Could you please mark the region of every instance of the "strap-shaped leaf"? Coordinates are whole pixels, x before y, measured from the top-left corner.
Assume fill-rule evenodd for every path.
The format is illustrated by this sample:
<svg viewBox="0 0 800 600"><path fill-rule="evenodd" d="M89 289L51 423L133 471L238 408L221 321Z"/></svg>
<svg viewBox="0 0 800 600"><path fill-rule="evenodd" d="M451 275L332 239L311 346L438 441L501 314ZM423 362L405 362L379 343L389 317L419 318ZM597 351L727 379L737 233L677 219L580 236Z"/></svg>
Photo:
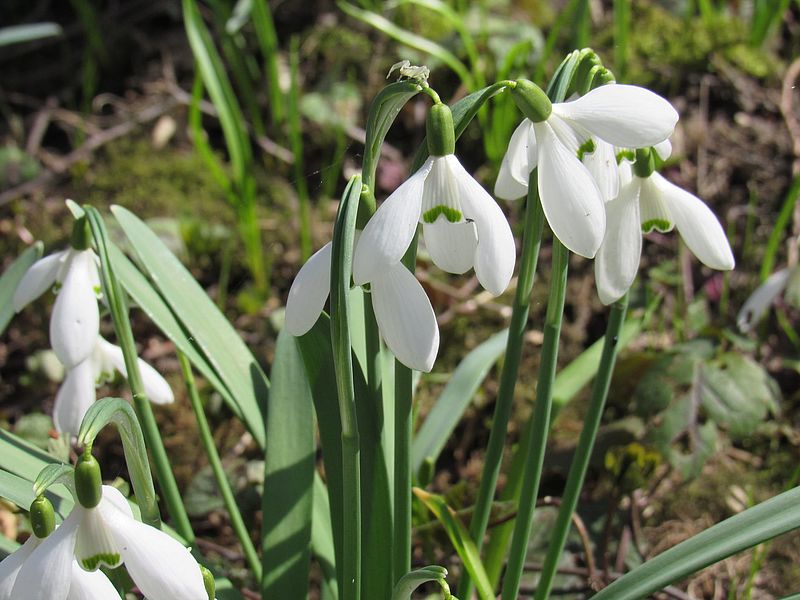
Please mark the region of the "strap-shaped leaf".
<svg viewBox="0 0 800 600"><path fill-rule="evenodd" d="M336 561L328 491L319 474L315 472L313 499L312 533L311 538L312 551L322 572L321 595L321 600L338 600L338 584L336 576Z"/></svg>
<svg viewBox="0 0 800 600"><path fill-rule="evenodd" d="M43 246L42 242L36 242L22 253L9 267L0 278L0 335L4 331L14 314L12 299L15 291L18 286L20 281L31 266L42 256Z"/></svg>
<svg viewBox="0 0 800 600"><path fill-rule="evenodd" d="M679 581L694 572L734 554L785 533L800 528L800 487L796 487L725 520L658 555L617 580L594 596L592 600L637 600L648 596L675 582Z"/></svg>
<svg viewBox="0 0 800 600"><path fill-rule="evenodd" d="M132 245L142 267L207 361L214 369L229 390L238 407L241 418L261 447L265 447L265 434L264 415L270 383L258 363L231 325L188 271L149 227L131 212L120 206L113 206L112 211Z"/></svg>
<svg viewBox="0 0 800 600"><path fill-rule="evenodd" d="M32 481L26 478L10 472L0 467L0 496L27 511L37 495L34 491ZM45 496L52 502L55 511L62 520L72 509L74 502L70 495L65 491L56 489L45 492ZM5 539L0 534L0 540Z"/></svg>
<svg viewBox="0 0 800 600"><path fill-rule="evenodd" d="M315 464L314 410L310 388L301 356L294 338L284 329L279 333L271 375L272 384L267 422L265 477L262 505L263 509L262 540L264 573L261 587L263 598L305 597L307 593L311 538Z"/></svg>

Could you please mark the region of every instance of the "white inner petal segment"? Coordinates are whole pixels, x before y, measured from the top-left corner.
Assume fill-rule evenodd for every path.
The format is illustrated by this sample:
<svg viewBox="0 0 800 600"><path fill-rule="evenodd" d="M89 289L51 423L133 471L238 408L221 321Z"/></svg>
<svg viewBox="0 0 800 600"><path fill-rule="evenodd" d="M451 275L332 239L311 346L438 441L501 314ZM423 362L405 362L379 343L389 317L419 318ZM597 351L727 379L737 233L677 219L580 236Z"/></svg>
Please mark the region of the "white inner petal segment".
<svg viewBox="0 0 800 600"><path fill-rule="evenodd" d="M674 227L674 222L671 213L660 192L654 184L653 176L644 179L634 176L634 179L639 181L641 186L640 201L640 208L641 228L643 233L649 233L655 230L663 233L671 231Z"/></svg>
<svg viewBox="0 0 800 600"><path fill-rule="evenodd" d="M381 277L374 279L371 285L373 307L381 335L391 351L400 362L410 368L429 373L433 366L439 346L439 332L434 311L424 290L415 277L401 262L386 269Z"/></svg>
<svg viewBox="0 0 800 600"><path fill-rule="evenodd" d="M460 274L464 273L473 267L475 252L478 242L474 223L470 222L450 223L442 214L432 223L423 223L423 235L426 246L434 264L441 269L449 273Z"/></svg>
<svg viewBox="0 0 800 600"><path fill-rule="evenodd" d="M117 545L103 519L101 512L95 509L87 509L84 518L77 535L75 550L75 557L81 567L88 571L95 571L101 566L115 568L122 564L122 558Z"/></svg>
<svg viewBox="0 0 800 600"><path fill-rule="evenodd" d="M441 216L451 223L459 223L465 221L453 175L446 157L437 157L434 161L423 188L420 222L424 224L432 224Z"/></svg>
<svg viewBox="0 0 800 600"><path fill-rule="evenodd" d="M515 200L527 194L529 177L531 172L537 164L537 147L535 135L532 124L528 119L524 119L516 129L512 135L495 184L494 192L497 197L508 200Z"/></svg>

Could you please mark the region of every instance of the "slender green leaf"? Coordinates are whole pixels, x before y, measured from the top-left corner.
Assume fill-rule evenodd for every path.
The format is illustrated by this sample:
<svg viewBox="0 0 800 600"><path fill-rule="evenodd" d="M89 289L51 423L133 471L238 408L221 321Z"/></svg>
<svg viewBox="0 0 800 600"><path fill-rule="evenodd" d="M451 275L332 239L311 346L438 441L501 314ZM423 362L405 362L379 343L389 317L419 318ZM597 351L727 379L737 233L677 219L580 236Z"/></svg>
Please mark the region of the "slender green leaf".
<svg viewBox="0 0 800 600"><path fill-rule="evenodd" d="M412 470L417 473L425 465L433 466L446 443L491 367L495 364L504 351L508 335L507 329L494 335L471 351L462 361L455 370L414 439L413 446Z"/></svg>
<svg viewBox="0 0 800 600"><path fill-rule="evenodd" d="M780 212L776 220L767 243L763 259L761 265L760 278L763 283L772 273L774 266L776 256L786 227L790 221L794 211L794 207L800 197L800 176L794 177L794 179L785 199Z"/></svg>
<svg viewBox="0 0 800 600"><path fill-rule="evenodd" d="M696 571L746 549L793 530L800 528L800 487L796 487L729 518L658 555L617 580L594 596L592 600L637 600L653 594L668 585L681 580Z"/></svg>
<svg viewBox="0 0 800 600"><path fill-rule="evenodd" d="M46 466L41 470L37 476L33 486L33 492L35 496L42 495L51 485L63 484L70 490L74 481L73 475L74 471L73 466L68 464L60 464L54 463Z"/></svg>
<svg viewBox="0 0 800 600"><path fill-rule="evenodd" d="M269 103L273 124L278 125L283 123L285 110L284 103L284 97L280 85L279 50L277 34L269 5L266 0L252 0L252 19L261 50L265 65L268 83Z"/></svg>
<svg viewBox="0 0 800 600"><path fill-rule="evenodd" d="M53 22L42 22L44 23L29 24L5 27L0 29L0 47L37 40L49 37L59 36L63 33L60 25Z"/></svg>
<svg viewBox="0 0 800 600"><path fill-rule="evenodd" d="M113 206L112 211L132 245L141 265L195 343L230 391L239 408L243 421L261 447L265 447L265 433L264 416L269 386L269 381L256 361L239 336L205 292L188 271L157 236L134 214L120 206Z"/></svg>
<svg viewBox="0 0 800 600"><path fill-rule="evenodd" d="M343 12L369 25L405 45L428 54L445 64L456 73L460 80L469 91L475 88L474 80L467 66L451 52L439 44L399 27L384 17L374 12L362 9L345 2L341 1L336 3Z"/></svg>
<svg viewBox="0 0 800 600"><path fill-rule="evenodd" d="M267 422L267 438L263 508L262 540L264 573L261 586L262 595L266 598L306 597L307 593L311 538L315 464L315 449L313 400L301 356L294 338L284 329L279 333L271 375L272 384Z"/></svg>
<svg viewBox="0 0 800 600"><path fill-rule="evenodd" d="M0 496L27 511L33 501L39 494L34 492L32 480L0 468ZM74 503L69 493L57 489L45 491L45 495L52 503L55 511L61 519L68 515Z"/></svg>
<svg viewBox="0 0 800 600"><path fill-rule="evenodd" d="M495 597L490 583L481 561L477 548L468 531L455 512L448 506L443 498L437 495L431 494L419 488L413 488L414 493L435 516L445 529L457 553L463 562L465 568L476 585L477 592L480 600L491 600Z"/></svg>
<svg viewBox="0 0 800 600"><path fill-rule="evenodd" d="M22 253L9 267L0 278L0 335L4 331L8 324L14 316L14 312L12 300L14 293L20 281L30 267L34 263L42 256L43 250L43 244L40 242L36 242Z"/></svg>
<svg viewBox="0 0 800 600"><path fill-rule="evenodd" d="M312 520L313 524L311 538L312 551L319 565L323 575L321 586L322 600L338 600L338 583L336 577L336 567L335 548L331 520L330 505L328 491L319 474L315 472L313 494L313 513Z"/></svg>

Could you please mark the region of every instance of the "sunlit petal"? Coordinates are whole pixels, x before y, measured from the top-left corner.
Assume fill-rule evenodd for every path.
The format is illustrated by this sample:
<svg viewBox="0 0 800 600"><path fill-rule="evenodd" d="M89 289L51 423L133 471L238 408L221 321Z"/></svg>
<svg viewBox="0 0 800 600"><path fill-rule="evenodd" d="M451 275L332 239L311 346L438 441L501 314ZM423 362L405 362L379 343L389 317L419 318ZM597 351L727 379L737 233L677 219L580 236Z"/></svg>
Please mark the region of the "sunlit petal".
<svg viewBox="0 0 800 600"><path fill-rule="evenodd" d="M383 275L373 280L371 287L373 307L381 335L389 348L399 361L410 368L429 373L433 366L439 346L439 332L434 311L424 290L413 274L400 263L391 267L384 269Z"/></svg>
<svg viewBox="0 0 800 600"><path fill-rule="evenodd" d="M122 557L116 541L107 527L101 511L96 509L87 509L77 535L75 550L75 557L82 568L88 571L93 571L102 566L115 568L122 564Z"/></svg>
<svg viewBox="0 0 800 600"><path fill-rule="evenodd" d="M66 368L72 368L89 357L94 348L99 329L99 310L93 286L91 269L95 269L92 251L88 250L74 254L55 302L50 322L50 339L52 348Z"/></svg>
<svg viewBox="0 0 800 600"><path fill-rule="evenodd" d="M508 200L515 200L527 194L529 176L537 162L537 150L536 139L532 124L528 119L524 119L512 134L508 147L503 159L495 185L494 193L497 197Z"/></svg>
<svg viewBox="0 0 800 600"><path fill-rule="evenodd" d="M71 585L73 558L76 534L85 510L77 505L70 514L28 557L19 571L10 597L15 600L66 600Z"/></svg>
<svg viewBox="0 0 800 600"><path fill-rule="evenodd" d="M679 233L689 248L702 263L712 268L720 270L732 270L735 265L735 260L727 237L718 219L703 201L692 194L671 183L656 172L650 178L662 195L663 200L668 207Z"/></svg>
<svg viewBox="0 0 800 600"><path fill-rule="evenodd" d="M173 391L165 379L150 365L141 359L137 358L138 365L145 393L148 399L155 404L166 404L174 402ZM101 351L114 368L127 378L127 371L122 350L119 346L114 345L99 337L98 341Z"/></svg>
<svg viewBox="0 0 800 600"><path fill-rule="evenodd" d="M585 154L583 158L583 163L588 169L598 186L602 197L605 202L612 200L618 196L619 192L620 181L619 168L616 161L615 148L610 144L598 139L595 143L595 148L594 152Z"/></svg>
<svg viewBox="0 0 800 600"><path fill-rule="evenodd" d="M774 273L765 280L750 296L742 307L737 316L737 325L742 332L748 332L761 319L775 299L785 288L791 274L790 269L784 269Z"/></svg>
<svg viewBox="0 0 800 600"><path fill-rule="evenodd" d="M658 156L663 161L667 160L671 156L672 150L672 145L669 139L666 139L652 146Z"/></svg>
<svg viewBox="0 0 800 600"><path fill-rule="evenodd" d="M516 246L508 221L497 203L486 191L463 167L453 155L448 160L458 187L462 206L466 218L475 222L478 240L474 262L476 275L482 286L492 294L499 295L508 287L513 271L516 258Z"/></svg>
<svg viewBox="0 0 800 600"><path fill-rule="evenodd" d="M451 223L441 216L432 224L423 223L423 236L426 247L434 264L441 269L449 273L460 274L464 273L473 267L474 258L478 240L476 236L475 226L472 222Z"/></svg>
<svg viewBox="0 0 800 600"><path fill-rule="evenodd" d="M575 253L588 258L594 257L602 241L605 231L605 210L599 189L588 170L577 157L558 141L546 121L535 126L540 148L538 176L538 184L543 210L553 232L565 247Z"/></svg>
<svg viewBox="0 0 800 600"><path fill-rule="evenodd" d="M62 260L68 251L62 251L50 255L37 261L26 271L13 295L12 303L15 311L19 312L23 308L53 286Z"/></svg>
<svg viewBox="0 0 800 600"><path fill-rule="evenodd" d="M611 84L598 87L572 102L553 104L553 113L578 123L595 135L616 146L634 148L651 146L663 141L671 135L678 120L678 114L668 101L654 93L642 87L618 84Z"/></svg>
<svg viewBox="0 0 800 600"><path fill-rule="evenodd" d="M639 181L641 187L640 200L640 208L641 228L644 233L649 233L653 231L657 231L664 233L671 231L674 228L675 224L670 208L666 202L664 196L659 189L654 176L643 178L632 176L635 180Z"/></svg>
<svg viewBox="0 0 800 600"><path fill-rule="evenodd" d="M293 282L288 295L285 313L285 325L288 332L295 336L301 336L311 329L321 314L330 290L331 249L333 244L329 242L309 258L299 271Z"/></svg>
<svg viewBox="0 0 800 600"><path fill-rule="evenodd" d="M388 197L381 205L364 228L360 241L355 250L353 261L353 280L358 285L362 285L383 274L387 265L398 263L408 248L414 236L420 217L425 181L432 167L435 157L430 157L421 168Z"/></svg>
<svg viewBox="0 0 800 600"><path fill-rule="evenodd" d="M72 368L67 370L65 378L56 395L53 412L53 419L56 430L61 433L69 433L77 435L84 416L96 399L95 378L94 370L91 357Z"/></svg>
<svg viewBox="0 0 800 600"><path fill-rule="evenodd" d="M115 588L103 572L100 571L90 572L85 571L73 560L71 585L67 600L109 600L118 598L118 594Z"/></svg>
<svg viewBox="0 0 800 600"><path fill-rule="evenodd" d="M613 303L624 295L633 283L639 266L642 244L642 238L638 205L638 196L639 186L637 182L624 187L618 198L605 204L607 214L605 238L595 258L595 275L598 294L602 302L607 305Z"/></svg>
<svg viewBox="0 0 800 600"><path fill-rule="evenodd" d="M11 592L19 572L24 562L37 546L41 543L41 539L32 534L21 547L0 562L0 600L12 600Z"/></svg>

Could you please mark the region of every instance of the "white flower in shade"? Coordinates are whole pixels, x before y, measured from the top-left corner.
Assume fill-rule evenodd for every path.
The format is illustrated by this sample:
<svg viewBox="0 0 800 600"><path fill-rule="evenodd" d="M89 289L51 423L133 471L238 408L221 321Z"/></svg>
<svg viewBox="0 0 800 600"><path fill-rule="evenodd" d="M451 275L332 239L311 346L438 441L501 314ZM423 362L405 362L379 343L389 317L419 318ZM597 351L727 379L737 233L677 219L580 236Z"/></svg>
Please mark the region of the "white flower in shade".
<svg viewBox="0 0 800 600"><path fill-rule="evenodd" d="M53 419L57 431L77 434L84 416L91 405L96 399L96 386L113 378L116 372L127 378L127 373L122 348L108 342L98 335L92 354L85 360L67 371L65 378L56 395L53 414ZM154 368L139 358L138 364L145 393L149 400L156 404L167 404L174 402L174 395L168 383Z"/></svg>
<svg viewBox="0 0 800 600"><path fill-rule="evenodd" d="M474 267L477 278L484 288L494 295L499 295L506 289L512 276L516 254L514 239L504 214L492 197L469 175L452 153L444 156L430 156L422 167L385 200L367 224L355 252L353 267L354 282L359 285L376 281L386 272L387 267L399 263L412 241L418 224L422 223L422 234L433 263L446 272L460 274Z"/></svg>
<svg viewBox="0 0 800 600"><path fill-rule="evenodd" d="M53 533L38 544L23 562L14 582L10 598L30 600L88 600L113 598L117 596L74 595L71 588L75 559L83 569L95 571L102 565L113 569L124 563L133 581L148 600L204 600L208 598L200 568L188 549L164 532L135 520L127 502L119 491L109 486L102 486L102 501L94 508L88 509L76 504L71 513ZM79 588L97 593L96 583L91 582Z"/></svg>
<svg viewBox="0 0 800 600"><path fill-rule="evenodd" d="M34 263L21 280L12 300L14 309L18 312L29 303L37 298L48 289L56 286L57 295L50 321L50 338L51 346L61 362L69 369L86 360L92 352L99 329L99 312L97 300L101 290L95 253L90 249L80 251L73 248L47 256Z"/></svg>
<svg viewBox="0 0 800 600"><path fill-rule="evenodd" d="M603 239L605 228L604 198L615 190L600 189L589 169L578 157L578 151L588 140L594 138L599 161L606 161L608 152L598 141L619 147L638 148L659 144L668 138L678 120L677 112L666 100L648 90L636 86L612 84L599 87L572 101L552 104L550 113L540 88L534 95L542 117L537 123L526 117L513 133L495 185L495 195L511 201L527 194L529 174L538 167L538 189L544 213L555 235L569 250L586 257L594 257ZM511 94L524 95L533 84L519 85Z"/></svg>
<svg viewBox="0 0 800 600"><path fill-rule="evenodd" d="M63 597L67 600L107 600L118 597L117 591L108 579L101 571L89 572L82 569L71 554L64 549L62 555L53 555L57 565L54 570L60 573L67 572L69 576L61 579L61 583L67 586L65 590L52 590L57 596L38 596L48 598ZM20 596L12 595L17 577L25 562L44 541L32 534L25 543L17 550L0 563L0 600L10 600L36 598L35 594L40 592L31 590L30 595L26 589ZM40 579L47 579L52 571L47 571L47 578L39 572ZM46 593L53 588L44 586L42 592Z"/></svg>
<svg viewBox="0 0 800 600"><path fill-rule="evenodd" d="M620 166L620 193L616 199L605 204L607 215L607 226L604 240L597 254L595 262L595 274L599 297L604 304L611 304L623 296L632 285L639 267L642 245L642 234L653 231L668 232L675 227L688 247L702 263L714 269L729 270L734 268L735 262L728 240L717 218L702 200L673 184L656 172L644 178L632 173L630 163L624 162Z"/></svg>
<svg viewBox="0 0 800 600"><path fill-rule="evenodd" d="M384 267L383 271L371 284L372 303L381 335L389 348L399 361L410 368L427 372L431 370L438 350L439 334L435 314L424 290L413 274L400 263ZM322 311L329 293L331 262L331 243L328 243L313 255L303 266L292 284L287 301L284 325L293 336L301 336L311 329ZM357 237L356 248L361 244Z"/></svg>
<svg viewBox="0 0 800 600"><path fill-rule="evenodd" d="M800 270L796 267L779 270L768 277L753 293L746 301L737 316L737 325L742 332L748 332L759 321L781 293L787 290L787 298L795 305L800 304Z"/></svg>

